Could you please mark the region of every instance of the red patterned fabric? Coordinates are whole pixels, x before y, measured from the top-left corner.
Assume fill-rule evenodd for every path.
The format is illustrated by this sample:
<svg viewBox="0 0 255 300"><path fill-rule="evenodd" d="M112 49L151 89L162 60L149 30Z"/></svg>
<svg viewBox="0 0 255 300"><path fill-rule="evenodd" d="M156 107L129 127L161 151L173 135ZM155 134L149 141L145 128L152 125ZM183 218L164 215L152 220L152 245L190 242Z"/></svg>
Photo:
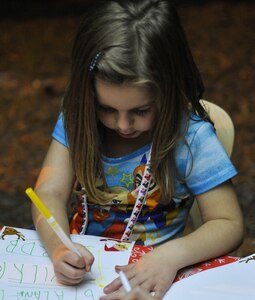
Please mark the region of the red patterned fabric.
<svg viewBox="0 0 255 300"><path fill-rule="evenodd" d="M209 269L225 265L236 261L240 259L238 257L228 256L223 256L218 258L209 261L190 266L179 271L174 281L175 282L188 277L190 276ZM134 263L138 261L143 255L153 250L153 247L148 247L144 246L134 245L129 261L129 263Z"/></svg>
<svg viewBox="0 0 255 300"><path fill-rule="evenodd" d="M153 247L143 246L138 245L134 245L129 261L129 265L130 263L134 263L136 262L145 254L153 250Z"/></svg>

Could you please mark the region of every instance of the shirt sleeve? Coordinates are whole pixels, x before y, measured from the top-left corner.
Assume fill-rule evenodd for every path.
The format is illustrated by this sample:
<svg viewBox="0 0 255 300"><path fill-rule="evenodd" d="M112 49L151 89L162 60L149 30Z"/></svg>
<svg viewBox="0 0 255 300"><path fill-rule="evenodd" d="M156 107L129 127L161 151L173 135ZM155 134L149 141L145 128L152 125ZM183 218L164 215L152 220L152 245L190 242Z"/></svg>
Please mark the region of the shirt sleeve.
<svg viewBox="0 0 255 300"><path fill-rule="evenodd" d="M52 134L52 137L56 140L62 144L66 147L69 147L68 142L66 134L64 127L64 124L63 115L61 112L60 114L57 121Z"/></svg>
<svg viewBox="0 0 255 300"><path fill-rule="evenodd" d="M210 122L204 122L196 131L190 144L190 151L188 151L188 158L186 172L186 183L192 194L197 195L207 191L235 176L237 173L236 169L229 158L223 146L217 136L214 128Z"/></svg>

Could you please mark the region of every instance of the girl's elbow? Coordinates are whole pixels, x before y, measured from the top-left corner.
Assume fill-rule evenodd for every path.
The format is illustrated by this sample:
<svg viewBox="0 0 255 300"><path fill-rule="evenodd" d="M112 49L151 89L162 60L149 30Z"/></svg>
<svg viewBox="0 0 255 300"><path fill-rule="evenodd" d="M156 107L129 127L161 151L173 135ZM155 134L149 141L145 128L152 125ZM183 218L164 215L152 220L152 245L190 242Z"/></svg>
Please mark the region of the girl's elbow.
<svg viewBox="0 0 255 300"><path fill-rule="evenodd" d="M245 227L244 222L242 218L239 219L241 220L237 220L233 222L233 237L235 237L235 246L234 248L236 249L241 246L244 240L245 232Z"/></svg>

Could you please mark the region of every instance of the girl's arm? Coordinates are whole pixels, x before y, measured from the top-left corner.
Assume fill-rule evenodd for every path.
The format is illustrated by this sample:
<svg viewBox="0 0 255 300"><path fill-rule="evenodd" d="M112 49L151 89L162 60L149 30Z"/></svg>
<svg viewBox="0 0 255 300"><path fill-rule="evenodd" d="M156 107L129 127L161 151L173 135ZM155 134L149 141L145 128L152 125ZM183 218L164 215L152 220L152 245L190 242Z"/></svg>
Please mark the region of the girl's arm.
<svg viewBox="0 0 255 300"><path fill-rule="evenodd" d="M126 266L116 266L117 271L122 269L130 281L131 287L140 286L147 291L155 291L155 296L161 299L172 283L178 271L182 268L226 254L239 246L242 241L243 235L243 221L241 211L234 191L231 182L229 181L207 192L196 197L204 222L202 226L195 231L188 235L168 242L156 248L151 252L143 256L137 263ZM121 293L121 284L118 278L110 284L104 290L107 296L101 299L118 299L118 293Z"/></svg>
<svg viewBox="0 0 255 300"><path fill-rule="evenodd" d="M231 182L229 181L211 190L196 197L204 224L196 230L188 235L176 240L170 241L171 247L176 247L176 251L178 249L177 261L176 261L181 268L190 265L200 262L229 253L238 247L242 243L244 227L242 215L238 201Z"/></svg>
<svg viewBox="0 0 255 300"><path fill-rule="evenodd" d="M72 189L74 181L74 175L68 149L64 146L55 140L52 141L45 159L35 187L35 191L55 218L64 231L69 235L69 225L67 213L67 205ZM80 245L76 245L82 255L82 258L75 254L65 247L43 217L38 211L37 208L32 205L32 215L34 223L38 233L50 256L53 262L55 272L57 277L62 283L71 284L77 284L84 278L85 272L90 270L91 265L93 262L93 257L90 252Z"/></svg>
<svg viewBox="0 0 255 300"><path fill-rule="evenodd" d="M38 195L55 218L65 232L69 235L69 227L67 213L67 203L70 196L73 184L74 176L69 156L69 152L67 148L55 140L52 141L44 161L36 183L35 190ZM50 228L35 206L32 206L32 214L35 225L42 239L48 241L49 239L49 232L51 237L55 237L54 233ZM54 248L54 244L59 242L52 238L51 243L46 243L47 250L51 253L51 249Z"/></svg>

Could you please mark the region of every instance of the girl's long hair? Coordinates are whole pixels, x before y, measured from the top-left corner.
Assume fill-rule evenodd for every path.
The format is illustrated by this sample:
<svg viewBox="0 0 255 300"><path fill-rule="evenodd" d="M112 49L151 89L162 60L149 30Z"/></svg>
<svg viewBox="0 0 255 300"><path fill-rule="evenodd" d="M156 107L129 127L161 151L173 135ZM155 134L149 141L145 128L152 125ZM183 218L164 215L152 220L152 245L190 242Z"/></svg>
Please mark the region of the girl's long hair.
<svg viewBox="0 0 255 300"><path fill-rule="evenodd" d="M70 147L70 154L77 179L85 189L88 196L93 201L101 203L107 201L96 186L96 178L104 178L101 159L102 147L101 143L103 131L102 126L97 120L94 84L95 77L116 84L136 84L148 87L155 95L158 107L158 120L153 131L152 146L152 173L161 189L161 200L170 199L174 192L175 180L177 175L175 163L175 149L178 142L183 138L188 125L190 113L196 113L204 119L209 119L200 102L203 92L203 84L198 70L195 64L177 13L171 1L167 0L109 0L107 1L95 1L89 4L74 43L72 55L72 65L70 82L63 101L62 111L63 110L66 132Z"/></svg>

